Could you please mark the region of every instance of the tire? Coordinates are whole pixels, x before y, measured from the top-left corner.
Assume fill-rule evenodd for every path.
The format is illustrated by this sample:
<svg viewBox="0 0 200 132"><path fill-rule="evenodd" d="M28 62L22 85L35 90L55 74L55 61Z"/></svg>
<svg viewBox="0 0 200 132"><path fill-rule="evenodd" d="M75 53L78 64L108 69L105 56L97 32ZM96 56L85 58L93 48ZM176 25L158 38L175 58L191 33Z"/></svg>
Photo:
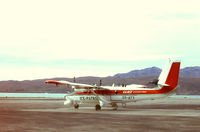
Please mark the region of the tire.
<svg viewBox="0 0 200 132"><path fill-rule="evenodd" d="M79 105L78 104L74 104L74 108L77 109L79 108Z"/></svg>
<svg viewBox="0 0 200 132"><path fill-rule="evenodd" d="M101 107L98 103L95 107L96 111L97 111L101 110Z"/></svg>

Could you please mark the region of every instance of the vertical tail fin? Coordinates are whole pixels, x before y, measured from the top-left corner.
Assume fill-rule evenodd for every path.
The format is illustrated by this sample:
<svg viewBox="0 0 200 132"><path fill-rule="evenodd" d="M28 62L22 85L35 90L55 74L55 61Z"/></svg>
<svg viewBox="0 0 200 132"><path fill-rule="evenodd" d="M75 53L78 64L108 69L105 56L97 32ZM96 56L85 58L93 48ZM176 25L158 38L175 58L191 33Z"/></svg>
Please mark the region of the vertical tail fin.
<svg viewBox="0 0 200 132"><path fill-rule="evenodd" d="M176 61L172 60L169 59L169 60L165 66L164 67L158 79L159 80L158 83L159 85L164 86L169 86L173 89L176 88L176 87L178 83L179 74L180 68L180 61Z"/></svg>

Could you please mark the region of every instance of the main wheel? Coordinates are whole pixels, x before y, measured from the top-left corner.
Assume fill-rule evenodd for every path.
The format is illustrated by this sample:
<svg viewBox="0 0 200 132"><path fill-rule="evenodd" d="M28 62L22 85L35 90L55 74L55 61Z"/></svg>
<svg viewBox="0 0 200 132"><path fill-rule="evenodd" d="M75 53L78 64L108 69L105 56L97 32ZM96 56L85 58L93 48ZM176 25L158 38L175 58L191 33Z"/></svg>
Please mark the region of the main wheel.
<svg viewBox="0 0 200 132"><path fill-rule="evenodd" d="M79 108L79 105L78 104L74 104L74 108L77 109Z"/></svg>
<svg viewBox="0 0 200 132"><path fill-rule="evenodd" d="M113 110L117 110L118 109L118 105L115 103L112 104Z"/></svg>
<svg viewBox="0 0 200 132"><path fill-rule="evenodd" d="M101 110L101 107L98 103L95 107L96 111L97 111Z"/></svg>

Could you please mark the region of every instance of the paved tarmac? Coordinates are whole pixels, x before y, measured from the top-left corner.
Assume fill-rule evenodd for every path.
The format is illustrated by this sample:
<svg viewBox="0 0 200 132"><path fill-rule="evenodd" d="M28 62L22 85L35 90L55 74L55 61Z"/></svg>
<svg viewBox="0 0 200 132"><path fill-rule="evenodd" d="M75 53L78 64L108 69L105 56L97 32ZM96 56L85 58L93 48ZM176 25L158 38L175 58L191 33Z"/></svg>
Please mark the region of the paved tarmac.
<svg viewBox="0 0 200 132"><path fill-rule="evenodd" d="M136 132L140 131L157 132L167 132L171 131L198 132L200 129L200 99L178 98L169 98L157 100L151 100L138 102L127 104L127 108L122 108L120 105L117 111L108 106L103 107L101 111L95 111L93 106L88 106L82 105L79 110L74 110L74 108L68 108L63 105L63 99L47 99L9 98L0 98L0 132L67 132L84 132L82 131L91 132L105 132L111 131L120 132Z"/></svg>

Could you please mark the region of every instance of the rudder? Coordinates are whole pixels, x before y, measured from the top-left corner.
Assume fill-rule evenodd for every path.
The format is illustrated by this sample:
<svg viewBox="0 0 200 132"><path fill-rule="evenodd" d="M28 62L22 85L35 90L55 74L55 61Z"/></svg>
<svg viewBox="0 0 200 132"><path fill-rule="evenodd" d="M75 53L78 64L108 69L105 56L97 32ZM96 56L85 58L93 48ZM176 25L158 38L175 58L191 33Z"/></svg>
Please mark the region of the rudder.
<svg viewBox="0 0 200 132"><path fill-rule="evenodd" d="M168 63L166 64L161 73L159 77L159 79L158 84L162 86L169 86L173 89L174 87L175 89L178 83L179 74L180 68L180 61L174 61L169 59Z"/></svg>

